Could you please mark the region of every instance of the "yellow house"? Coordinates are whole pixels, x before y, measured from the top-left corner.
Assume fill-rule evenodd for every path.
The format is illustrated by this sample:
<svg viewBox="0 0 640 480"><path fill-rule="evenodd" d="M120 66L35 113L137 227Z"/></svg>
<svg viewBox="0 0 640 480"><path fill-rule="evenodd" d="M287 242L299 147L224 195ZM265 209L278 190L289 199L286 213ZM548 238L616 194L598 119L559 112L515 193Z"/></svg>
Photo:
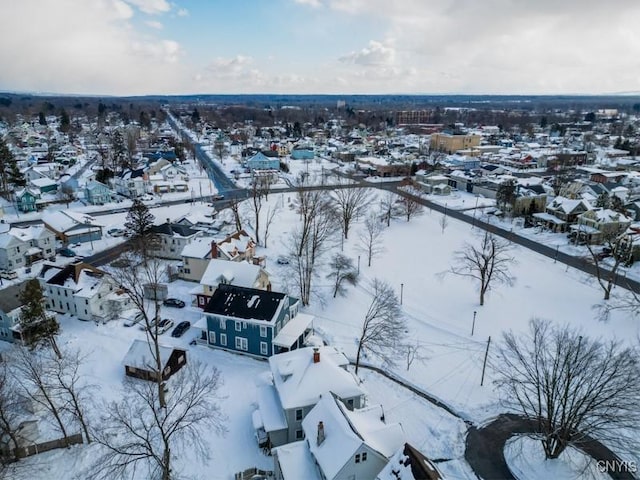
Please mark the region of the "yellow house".
<svg viewBox="0 0 640 480"><path fill-rule="evenodd" d="M438 133L433 133L430 138L430 149L451 154L460 150L470 149L479 146L481 138L481 136L474 134L470 135L454 134Z"/></svg>

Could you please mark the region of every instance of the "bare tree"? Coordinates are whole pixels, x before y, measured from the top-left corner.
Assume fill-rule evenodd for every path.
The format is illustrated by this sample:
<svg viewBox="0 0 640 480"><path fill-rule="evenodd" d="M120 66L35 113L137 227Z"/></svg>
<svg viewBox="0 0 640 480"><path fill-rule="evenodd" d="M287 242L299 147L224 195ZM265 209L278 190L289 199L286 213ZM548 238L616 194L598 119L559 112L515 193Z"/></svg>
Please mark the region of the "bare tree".
<svg viewBox="0 0 640 480"><path fill-rule="evenodd" d="M381 219L385 222L388 228L392 219L402 216L401 212L399 210L399 198L395 193L391 192L387 192L380 198L379 207Z"/></svg>
<svg viewBox="0 0 640 480"><path fill-rule="evenodd" d="M493 286L500 284L513 285L515 280L510 271L510 267L517 262L515 258L509 255L510 249L509 244L485 231L479 246L475 246L468 243L464 245L463 249L454 253L453 265L450 270L451 273L465 277L469 277L479 282L480 306L484 305L485 295Z"/></svg>
<svg viewBox="0 0 640 480"><path fill-rule="evenodd" d="M423 209L422 204L418 202L418 197L413 194L413 192L402 191L400 198L400 203L402 214L406 218L407 222L410 222L411 218L422 213Z"/></svg>
<svg viewBox="0 0 640 480"><path fill-rule="evenodd" d="M372 196L369 190L360 187L352 188L349 187L345 188L336 188L333 194L332 201L338 210L343 234L345 239L348 239L348 235L352 221L360 217L370 206Z"/></svg>
<svg viewBox="0 0 640 480"><path fill-rule="evenodd" d="M168 480L178 477L172 469L173 460L181 453L194 452L202 461L209 458L209 450L202 433L211 430L224 434L226 419L219 405L222 380L218 369L193 360L170 378L168 383L169 393L164 407L159 406L158 392L153 383L135 379L125 379L123 400L110 402L104 409L105 413L101 419L100 428L94 429L95 442L104 448L87 474L101 479L132 478L137 469L147 468L147 477Z"/></svg>
<svg viewBox="0 0 640 480"><path fill-rule="evenodd" d="M253 227L256 239L256 243L260 245L260 216L264 200L267 198L269 181L264 176L256 176L253 180L250 192L250 199L249 203L250 207L251 217L253 221Z"/></svg>
<svg viewBox="0 0 640 480"><path fill-rule="evenodd" d="M358 281L358 274L353 264L353 260L350 258L338 252L334 255L329 263L330 272L327 276L327 278L333 280L333 295L334 299L339 293L343 297L346 291L344 285L345 282L355 286Z"/></svg>
<svg viewBox="0 0 640 480"><path fill-rule="evenodd" d="M263 244L266 249L269 236L270 230L271 225L277 214L279 213L280 209L277 202L272 206L271 204L267 209L265 220L265 227L263 237Z"/></svg>
<svg viewBox="0 0 640 480"><path fill-rule="evenodd" d="M61 410L66 412L72 416L80 425L87 441L87 443L91 443L91 437L86 412L86 408L90 403L96 386L86 382L80 374L79 369L87 357L77 350L66 349L63 353L62 358L52 357L49 358L50 368L50 380L52 390L57 392L62 401Z"/></svg>
<svg viewBox="0 0 640 480"><path fill-rule="evenodd" d="M568 326L554 326L548 321L531 319L528 334L517 336L513 333L506 333L499 349L496 368L496 383L502 393L504 404L509 408L535 421L547 458L556 458L571 444L579 444L591 437L621 446L633 445L632 450L638 447L637 439L624 433L636 431L640 426L640 369L638 363L638 352L615 341L594 340L584 336L579 331Z"/></svg>
<svg viewBox="0 0 640 480"><path fill-rule="evenodd" d="M0 434L6 438L6 442L9 448L9 452L0 456L0 463L4 465L13 461L20 457L18 433L20 429L21 410L20 405L22 400L18 390L18 386L10 371L10 365L4 358L0 363ZM4 477L0 473L0 478ZM10 450L13 449L13 454Z"/></svg>
<svg viewBox="0 0 640 480"><path fill-rule="evenodd" d="M236 231L242 230L242 222L240 212L240 202L237 198L233 197L229 199L229 206L234 218L235 225Z"/></svg>
<svg viewBox="0 0 640 480"><path fill-rule="evenodd" d="M65 183L61 185L58 194L59 199L65 203L68 209L70 203L75 200L75 192L73 188L69 185Z"/></svg>
<svg viewBox="0 0 640 480"><path fill-rule="evenodd" d="M147 335L156 372L162 372L163 366L160 355L159 332L159 324L161 308L161 304L158 294L158 290L166 277L166 269L164 263L156 258L149 258L145 260L138 252L130 251L124 253L116 264L107 269L112 279L118 287L129 299L132 305L139 313L142 318L142 325ZM161 375L157 373L155 382L161 407L165 407L164 382ZM147 298L150 292L152 298Z"/></svg>
<svg viewBox="0 0 640 480"><path fill-rule="evenodd" d="M421 363L429 359L424 351L424 347L417 341L414 343L407 342L402 345L402 350L404 351L404 355L406 366L406 370L409 371L412 364L416 361Z"/></svg>
<svg viewBox="0 0 640 480"><path fill-rule="evenodd" d="M444 233L449 224L448 218L446 214L443 214L439 221L439 225L441 226L441 230L444 235Z"/></svg>
<svg viewBox="0 0 640 480"><path fill-rule="evenodd" d="M368 352L390 364L394 363L393 355L395 350L404 334L405 322L398 299L392 287L387 283L378 279L374 279L371 284L372 290L371 294L372 300L363 320L358 341L355 369L357 375L362 353Z"/></svg>
<svg viewBox="0 0 640 480"><path fill-rule="evenodd" d="M291 236L289 247L291 260L289 267L291 271L293 280L298 288L302 305L309 305L312 291L312 280L316 274L316 270L322 257L328 250L339 229L338 223L334 211L329 204L325 191L309 191L299 190L298 195L298 206L301 217L301 222Z"/></svg>
<svg viewBox="0 0 640 480"><path fill-rule="evenodd" d="M611 292L615 284L619 269L624 263L628 261L630 255L629 244L625 236L613 232L603 236L603 248L596 250L593 245L587 242L587 246L592 262L595 267L595 274L598 282L604 293L604 301L609 300ZM604 263L605 258L611 258L611 262L605 267Z"/></svg>
<svg viewBox="0 0 640 480"><path fill-rule="evenodd" d="M27 348L18 347L13 350L13 355L11 359L13 377L19 388L19 392L25 397L30 399L35 404L40 406L54 418L53 423L55 427L63 437L68 447L68 438L67 427L64 417L63 401L56 390L52 387L50 379L50 365L53 360L50 349L41 349L32 353Z"/></svg>
<svg viewBox="0 0 640 480"><path fill-rule="evenodd" d="M384 231L383 224L379 221L378 217L375 213L371 213L366 218L364 224L364 230L360 231L358 238L359 242L358 247L367 257L369 267L371 266L372 258L378 255L384 251L381 241Z"/></svg>

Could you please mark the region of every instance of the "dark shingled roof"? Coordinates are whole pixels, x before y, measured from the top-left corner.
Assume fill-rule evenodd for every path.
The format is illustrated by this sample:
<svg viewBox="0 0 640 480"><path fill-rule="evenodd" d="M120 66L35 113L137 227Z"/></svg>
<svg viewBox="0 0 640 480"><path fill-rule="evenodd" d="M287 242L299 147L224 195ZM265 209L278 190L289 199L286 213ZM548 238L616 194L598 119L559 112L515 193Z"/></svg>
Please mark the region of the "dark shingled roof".
<svg viewBox="0 0 640 480"><path fill-rule="evenodd" d="M22 282L22 283L9 286L0 290L0 308L4 313L8 313L14 310L22 305L22 303L19 298L19 297L27 282L27 281Z"/></svg>
<svg viewBox="0 0 640 480"><path fill-rule="evenodd" d="M405 465L409 464L414 478L418 480L441 480L442 478L439 472L433 463L419 451L406 442L403 454L407 457Z"/></svg>
<svg viewBox="0 0 640 480"><path fill-rule="evenodd" d="M273 320L279 306L282 302L286 295L284 293L274 292L242 287L226 284L220 284L213 294L204 311L207 313L217 314L236 318L260 320L269 322Z"/></svg>
<svg viewBox="0 0 640 480"><path fill-rule="evenodd" d="M173 235L174 233L183 237L189 237L199 232L197 230L191 229L189 226L181 224L176 223L168 224L170 223L165 223L160 225L155 225L150 228L150 232L157 234Z"/></svg>

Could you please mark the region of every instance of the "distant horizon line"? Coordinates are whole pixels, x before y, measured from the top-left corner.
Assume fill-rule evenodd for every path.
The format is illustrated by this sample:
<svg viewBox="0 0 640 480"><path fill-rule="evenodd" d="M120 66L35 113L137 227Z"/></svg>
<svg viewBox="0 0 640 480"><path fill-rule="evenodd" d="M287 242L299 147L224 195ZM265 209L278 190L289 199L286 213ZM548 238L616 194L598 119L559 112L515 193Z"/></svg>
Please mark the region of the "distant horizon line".
<svg viewBox="0 0 640 480"><path fill-rule="evenodd" d="M345 93L271 93L267 92L261 93L180 93L162 94L158 93L136 94L120 94L67 93L8 90L0 90L0 95L28 95L44 97L80 97L103 98L134 98L157 97L196 97L219 96L244 96L248 97L255 96L279 96L302 97L306 96L315 97L384 97L393 96L416 97L534 97L538 98L543 97L627 97L640 96L640 91L613 92L607 93L457 93L453 92L449 93Z"/></svg>

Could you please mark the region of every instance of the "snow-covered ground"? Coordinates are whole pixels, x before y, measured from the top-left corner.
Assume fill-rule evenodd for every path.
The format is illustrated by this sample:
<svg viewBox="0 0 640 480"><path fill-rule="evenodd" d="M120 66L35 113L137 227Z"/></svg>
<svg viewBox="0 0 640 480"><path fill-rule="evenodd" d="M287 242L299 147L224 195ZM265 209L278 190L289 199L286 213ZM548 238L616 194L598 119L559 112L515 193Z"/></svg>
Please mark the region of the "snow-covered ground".
<svg viewBox="0 0 640 480"><path fill-rule="evenodd" d="M418 343L428 358L407 368L402 362L385 367L451 405L473 421L480 423L500 412L497 393L492 384L495 345L506 330L524 331L531 317L541 317L583 328L586 335L596 338L614 338L630 343L640 335L640 325L635 319L615 314L608 323L598 322L591 307L601 300L601 291L592 278L524 248L512 247L518 262L512 267L517 280L514 287L500 287L489 293L485 306L480 308L475 284L463 278L443 273L449 269L453 253L466 242L477 243L481 230L451 219L444 233L439 222L442 214L426 210L410 221L394 220L383 236L384 252L373 259L371 268L366 265L365 254L358 249L358 235L363 223L356 224L343 246L344 252L360 265L360 284L349 288L346 297L332 298L326 269L319 269L314 285L322 301L316 296L307 312L315 315L314 328L329 343L341 349L350 357L355 357L358 329L370 301L370 281L374 278L386 279L402 296L402 307L407 320L406 338ZM183 474L202 478L229 479L233 472L249 467L272 468L272 459L263 455L255 443L251 426L251 413L255 399L255 388L267 370L266 362L188 344L195 332L191 331L178 340L165 335L166 344L188 347L188 355L219 367L225 380L223 410L229 417L227 437L208 434L213 461L207 466L202 466L187 452L176 461ZM391 421L402 422L408 440L430 457L453 459L440 466L454 478L471 478L472 474L463 459L464 443L464 424L459 420L366 370L361 375L371 403L382 403ZM61 343L81 347L92 352L85 371L102 387L97 398L110 399L117 395L124 373L121 361L133 338L144 338L144 333L134 328L123 328L119 322L98 326L63 317ZM263 209L279 205L280 211L271 227L268 248L258 248L257 255L265 255L275 290L288 290L289 266L276 264L275 258L287 254L288 240L299 219L292 206L294 193L272 193ZM82 446L66 451L57 451L26 460L42 467L41 473L28 478L68 477L70 471L79 474L82 466L92 459L91 447ZM162 318L197 320L201 313L190 305L189 292L196 284L177 280L169 285L170 296L183 299L188 305L184 310L163 308ZM157 219L176 218L192 209L206 208L206 204L195 203L152 209ZM122 225L125 213L102 217L107 225ZM490 338L485 386L480 386L483 358ZM475 314L475 333L470 335ZM339 240L333 250L340 251Z"/></svg>
<svg viewBox="0 0 640 480"><path fill-rule="evenodd" d="M601 472L593 459L574 447L568 447L558 459L549 460L545 459L544 451L539 440L526 436L517 436L508 440L504 450L506 462L514 476L520 480L546 480L551 479L574 480L605 480L610 478L608 474Z"/></svg>

